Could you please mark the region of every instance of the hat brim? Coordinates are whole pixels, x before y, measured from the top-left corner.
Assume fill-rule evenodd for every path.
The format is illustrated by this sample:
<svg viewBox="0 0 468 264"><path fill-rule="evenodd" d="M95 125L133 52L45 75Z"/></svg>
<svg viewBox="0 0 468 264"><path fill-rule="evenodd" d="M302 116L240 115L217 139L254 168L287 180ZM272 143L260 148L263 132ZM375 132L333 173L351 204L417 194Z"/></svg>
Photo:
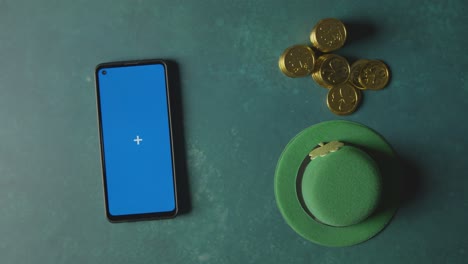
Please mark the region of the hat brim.
<svg viewBox="0 0 468 264"><path fill-rule="evenodd" d="M304 130L291 140L287 145L280 157L276 169L274 183L276 201L280 211L286 221L298 234L311 241L321 245L336 247L354 245L365 241L371 238L381 231L389 222L396 211L399 203L399 185L400 169L394 151L382 136L366 126L352 122L339 120L320 123L312 126ZM323 224L313 219L302 206L297 193L297 179L301 165L311 150L321 142L329 142L338 141L355 146L368 153L377 163L381 172L383 184L383 191L379 205L376 211L365 220L357 224L345 227L334 227Z"/></svg>

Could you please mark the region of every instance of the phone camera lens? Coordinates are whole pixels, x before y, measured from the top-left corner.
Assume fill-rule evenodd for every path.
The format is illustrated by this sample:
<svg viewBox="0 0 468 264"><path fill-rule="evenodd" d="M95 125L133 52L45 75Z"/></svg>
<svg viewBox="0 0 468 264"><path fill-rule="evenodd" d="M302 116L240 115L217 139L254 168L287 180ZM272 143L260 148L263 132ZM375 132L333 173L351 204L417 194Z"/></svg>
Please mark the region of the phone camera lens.
<svg viewBox="0 0 468 264"><path fill-rule="evenodd" d="M103 70L102 73L104 75L108 74L107 73L107 71Z"/></svg>

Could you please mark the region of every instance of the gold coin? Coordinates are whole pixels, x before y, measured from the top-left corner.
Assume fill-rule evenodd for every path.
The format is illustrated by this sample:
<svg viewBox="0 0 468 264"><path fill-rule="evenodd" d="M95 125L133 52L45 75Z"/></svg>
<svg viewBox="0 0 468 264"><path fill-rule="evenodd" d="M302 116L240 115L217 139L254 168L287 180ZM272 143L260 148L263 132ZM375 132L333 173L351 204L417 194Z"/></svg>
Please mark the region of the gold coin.
<svg viewBox="0 0 468 264"><path fill-rule="evenodd" d="M356 88L363 90L367 89L360 84L359 80L359 76L362 69L369 61L370 60L360 59L352 64L351 66L349 82Z"/></svg>
<svg viewBox="0 0 468 264"><path fill-rule="evenodd" d="M382 62L377 60L373 60L365 64L362 69L358 77L359 83L365 88L373 90L379 90L384 88L387 84L389 80L389 70L387 66Z"/></svg>
<svg viewBox="0 0 468 264"><path fill-rule="evenodd" d="M324 87L329 89L337 85L345 83L349 78L350 72L350 68L349 64L345 58L338 55L332 54L327 54L320 56L317 60L316 66L312 75L312 78L320 85Z"/></svg>
<svg viewBox="0 0 468 264"><path fill-rule="evenodd" d="M342 47L346 40L347 34L346 29L344 25L340 20L332 18L328 18L319 21L315 26L312 31L310 35L310 39L313 45L319 50L323 52L328 52L336 50Z"/></svg>
<svg viewBox="0 0 468 264"><path fill-rule="evenodd" d="M346 83L341 85L336 86L330 89L327 96L327 105L330 110L334 113L338 115L347 115L353 113L357 108L361 100L361 91L354 88L351 83Z"/></svg>
<svg viewBox="0 0 468 264"><path fill-rule="evenodd" d="M282 72L289 77L303 77L308 75L312 73L314 67L315 61L315 55L313 51L310 47L303 45L297 45L289 48L285 50L279 59L279 67Z"/></svg>

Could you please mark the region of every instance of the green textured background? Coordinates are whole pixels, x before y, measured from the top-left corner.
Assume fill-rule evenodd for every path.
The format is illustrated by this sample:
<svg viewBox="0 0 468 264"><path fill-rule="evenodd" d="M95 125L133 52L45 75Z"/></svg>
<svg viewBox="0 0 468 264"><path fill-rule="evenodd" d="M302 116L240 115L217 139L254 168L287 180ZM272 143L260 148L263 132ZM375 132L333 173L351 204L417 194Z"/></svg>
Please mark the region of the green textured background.
<svg viewBox="0 0 468 264"><path fill-rule="evenodd" d="M0 263L9 263L439 263L463 263L468 257L468 175L468 153L466 112L468 108L468 59L465 51L468 46L467 1L184 1L24 1L0 0ZM282 149L295 134L312 124L338 118L327 110L325 102L326 90L315 85L310 78L290 79L278 72L277 59L283 50L293 44L307 43L310 30L318 19L336 16L349 26L349 42L338 53L352 60L359 58L379 58L389 64L393 80L385 90L367 93L358 112L344 119L366 124L384 135L404 160L406 170L404 203L391 224L378 237L359 245L346 248L327 248L305 241L287 226L276 207L273 190L274 169ZM116 224L108 223L104 215L93 72L95 65L108 61L146 58L171 58L179 63L183 107L187 172L191 210L171 220Z"/></svg>

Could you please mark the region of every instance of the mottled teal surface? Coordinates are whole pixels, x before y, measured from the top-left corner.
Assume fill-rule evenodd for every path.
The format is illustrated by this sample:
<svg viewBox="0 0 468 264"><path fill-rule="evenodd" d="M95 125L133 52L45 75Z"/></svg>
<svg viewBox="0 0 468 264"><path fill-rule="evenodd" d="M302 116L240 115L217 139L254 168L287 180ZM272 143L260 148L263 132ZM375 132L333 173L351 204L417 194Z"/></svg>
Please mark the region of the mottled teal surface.
<svg viewBox="0 0 468 264"><path fill-rule="evenodd" d="M209 1L32 1L0 0L0 263L330 263L465 263L468 258L468 176L468 125L466 119L468 104L468 58L465 51L468 46L468 3L464 1ZM273 190L273 178L276 161L287 142L302 129L324 120L338 119L327 108L325 102L326 90L317 86L310 78L290 79L278 72L277 58L287 46L308 42L308 33L318 19L337 16L349 26L350 41L338 53L352 60L359 58L380 58L389 64L393 79L386 90L365 93L364 101L358 112L344 119L366 124L385 136L402 158L409 173L405 177L409 190L402 207L390 225L380 235L365 243L347 248L325 248L304 240L288 227L276 207ZM105 219L100 167L93 73L96 64L107 61L144 58L171 58L179 63L191 204L191 211L171 220L111 224Z"/></svg>

